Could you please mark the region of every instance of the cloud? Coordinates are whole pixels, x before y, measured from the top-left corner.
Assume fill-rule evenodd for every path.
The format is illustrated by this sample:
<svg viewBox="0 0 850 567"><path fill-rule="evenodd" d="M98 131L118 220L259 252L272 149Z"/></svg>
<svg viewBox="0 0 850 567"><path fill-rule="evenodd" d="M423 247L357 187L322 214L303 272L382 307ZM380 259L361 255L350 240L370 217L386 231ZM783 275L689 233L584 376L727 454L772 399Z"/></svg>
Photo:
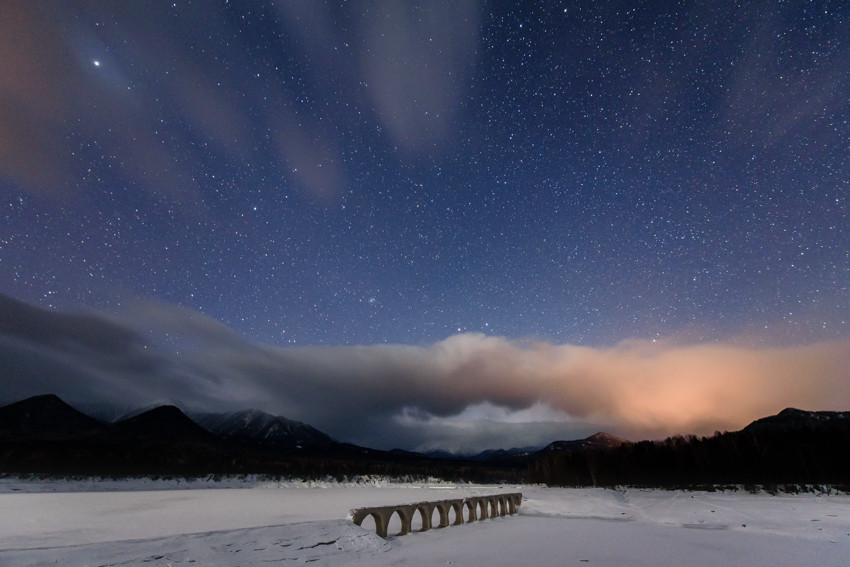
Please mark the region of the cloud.
<svg viewBox="0 0 850 567"><path fill-rule="evenodd" d="M547 404L539 402L528 408L516 410L484 402L470 405L457 415L441 417L416 408L404 407L401 412L393 417L393 433L404 438L413 449L420 451L440 449L462 454L476 454L487 448L530 447L540 447L558 439L584 438L599 431L601 423L597 422L583 422L550 408Z"/></svg>
<svg viewBox="0 0 850 567"><path fill-rule="evenodd" d="M363 41L359 61L362 78L366 83L375 111L395 144L409 151L422 151L452 134L450 127L459 111L477 53L480 16L478 2L471 0L456 2L407 3L382 0L373 4L370 10L364 12L360 28Z"/></svg>
<svg viewBox="0 0 850 567"><path fill-rule="evenodd" d="M196 209L203 198L190 170L174 161L173 153L163 148L160 114L144 77L131 72L132 63L110 54L122 45L145 45L149 51L163 33L147 34L148 29L162 30L152 15L130 9L121 14L135 21L140 28L134 34L123 28L114 34L98 24L95 12L80 18L84 7L72 4L52 5L36 2L5 5L0 24L0 178L9 181L30 194L82 208L88 207L85 192L75 178L81 168L80 141L101 143L124 167L126 178L148 193L191 205L188 209Z"/></svg>
<svg viewBox="0 0 850 567"><path fill-rule="evenodd" d="M440 446L461 449L537 444L558 438L579 438L601 429L632 439L656 438L679 433L711 434L714 430L737 429L753 420L791 406L821 410L846 410L845 400L850 399L850 343L848 339L779 348L743 346L731 343L687 344L633 340L606 348L515 341L478 334L458 334L429 346L389 345L337 347L282 348L246 342L219 323L198 313L159 303L143 303L119 315L67 314L41 310L7 298L0 302L0 373L0 399L8 401L52 391L71 401L140 405L164 398L180 400L190 409L221 410L254 407L307 422L339 438L379 448L432 448Z"/></svg>
<svg viewBox="0 0 850 567"><path fill-rule="evenodd" d="M205 191L196 160L179 158L181 148L205 147L211 156L237 163L278 162L280 173L306 201L325 206L335 205L349 184L345 156L357 151L346 131L354 131L367 121L407 156L432 153L454 134L453 125L462 109L478 48L480 15L477 0L448 3L405 3L377 1L362 11L287 0L276 5L282 55L293 62L293 69L269 69L258 62L250 44L234 40L227 8L185 5L137 6L133 3L99 4L68 2L58 6L37 1L6 5L0 23L0 182L55 204L85 209L95 188L80 182L80 172L87 171L95 178L116 177L156 200L164 199L184 216L206 215ZM103 164L81 148L101 148Z"/></svg>
<svg viewBox="0 0 850 567"><path fill-rule="evenodd" d="M38 7L30 3L5 3L0 21L0 176L38 192L47 192L58 180L68 175L67 163L62 158L62 132L57 129L68 113L69 102L75 97L76 85L71 70L74 64L72 59L63 48L58 28L47 19ZM45 167L44 163L52 163L54 167Z"/></svg>

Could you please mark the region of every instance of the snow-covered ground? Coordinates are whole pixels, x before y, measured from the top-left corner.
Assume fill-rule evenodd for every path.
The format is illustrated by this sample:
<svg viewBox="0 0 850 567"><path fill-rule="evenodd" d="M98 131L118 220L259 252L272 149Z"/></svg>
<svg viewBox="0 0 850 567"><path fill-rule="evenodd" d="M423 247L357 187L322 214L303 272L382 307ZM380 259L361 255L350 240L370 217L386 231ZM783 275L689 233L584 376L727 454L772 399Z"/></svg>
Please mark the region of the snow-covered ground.
<svg viewBox="0 0 850 567"><path fill-rule="evenodd" d="M0 478L0 565L192 565L239 566L271 563L279 565L489 565L588 565L592 566L839 565L850 565L850 496L830 494L772 495L740 492L676 492L648 490L558 489L535 486L486 486L434 484L398 484L376 481L343 484L265 482L260 479L213 481L65 481L39 482ZM346 519L351 508L515 491L525 494L519 515L384 539Z"/></svg>

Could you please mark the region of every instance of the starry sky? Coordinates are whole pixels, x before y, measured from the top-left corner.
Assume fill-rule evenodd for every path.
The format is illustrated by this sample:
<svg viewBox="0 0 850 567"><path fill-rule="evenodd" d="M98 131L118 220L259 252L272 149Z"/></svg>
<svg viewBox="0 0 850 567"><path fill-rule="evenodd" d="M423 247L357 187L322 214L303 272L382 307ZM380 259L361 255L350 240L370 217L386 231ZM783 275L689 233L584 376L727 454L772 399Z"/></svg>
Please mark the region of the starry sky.
<svg viewBox="0 0 850 567"><path fill-rule="evenodd" d="M400 1L69 2L1 2L0 36L0 293L39 312L110 319L177 356L190 329L229 334L226 343L286 357L350 360L364 353L415 352L511 353L512 375L563 352L682 354L732 348L742 356L844 345L850 336L850 5L845 2L566 2ZM793 396L717 418L716 405L685 419L640 423L620 412L550 401L549 390L530 387L518 397L482 388L447 405L418 398L386 404L386 419L451 429L459 415L495 423L568 423L578 415L589 434L598 422L624 434L649 435L743 423ZM294 405L278 395L268 409L310 419L311 396ZM629 381L628 371L604 371L606 393ZM364 429L354 440L390 444ZM846 370L833 370L830 379L850 383ZM396 378L410 385L409 375L395 363ZM318 418L321 426L342 430L332 418ZM692 364L702 368L715 362L715 353ZM810 403L829 406L830 394L824 394Z"/></svg>

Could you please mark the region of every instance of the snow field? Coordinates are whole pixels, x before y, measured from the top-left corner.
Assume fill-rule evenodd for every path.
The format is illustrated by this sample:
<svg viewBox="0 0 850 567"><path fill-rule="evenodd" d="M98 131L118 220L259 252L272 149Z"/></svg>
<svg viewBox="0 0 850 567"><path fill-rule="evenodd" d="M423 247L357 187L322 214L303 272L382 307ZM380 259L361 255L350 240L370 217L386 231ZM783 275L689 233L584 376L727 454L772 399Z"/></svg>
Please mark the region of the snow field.
<svg viewBox="0 0 850 567"><path fill-rule="evenodd" d="M91 491L99 485L67 482L68 492L60 492L63 483L54 483L50 491L37 483L3 481L0 487L0 565L201 565L230 566L272 563L279 565L489 565L590 565L594 566L723 565L843 565L850 563L850 495L772 495L735 492L691 492L650 490L558 489L535 486L491 486L372 483L361 484L247 483L254 488L224 489L201 483L191 490L176 490L159 482L135 481L121 486L105 483L106 491ZM525 498L517 516L499 518L383 540L371 530L354 526L346 517L350 509L493 493L522 491Z"/></svg>

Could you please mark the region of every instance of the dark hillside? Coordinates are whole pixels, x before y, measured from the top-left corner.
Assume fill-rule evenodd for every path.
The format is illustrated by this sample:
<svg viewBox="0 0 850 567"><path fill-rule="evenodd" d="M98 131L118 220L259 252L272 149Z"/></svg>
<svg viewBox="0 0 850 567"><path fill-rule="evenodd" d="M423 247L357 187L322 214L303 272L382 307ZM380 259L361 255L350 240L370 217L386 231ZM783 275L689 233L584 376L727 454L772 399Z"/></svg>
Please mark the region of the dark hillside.
<svg viewBox="0 0 850 567"><path fill-rule="evenodd" d="M550 444L539 452L538 455L556 452L571 452L592 449L604 449L618 447L631 442L603 432L599 432L585 439L565 441L556 441Z"/></svg>
<svg viewBox="0 0 850 567"><path fill-rule="evenodd" d="M110 436L120 437L142 441L168 443L214 443L218 438L194 422L175 406L165 405L150 410L114 424L110 429Z"/></svg>
<svg viewBox="0 0 850 567"><path fill-rule="evenodd" d="M764 485L812 484L850 485L850 412L802 412L798 410L785 410L781 414L760 420L737 432L716 433L713 437L675 437L659 442L645 441L613 448L550 452L535 459L529 467L529 481L566 486L606 486L623 485L677 487L726 484Z"/></svg>
<svg viewBox="0 0 850 567"><path fill-rule="evenodd" d="M521 481L526 465L432 459L424 455L401 451L385 452L337 442L308 425L255 411L231 415L235 419L213 420L221 425L224 436L207 431L174 406L160 406L114 424L103 424L77 411L54 396L42 396L0 408L0 473L34 473L58 476L77 475L133 476L144 475L171 475L196 476L257 473L300 478L340 478L367 475L419 478L429 477L478 482Z"/></svg>
<svg viewBox="0 0 850 567"><path fill-rule="evenodd" d="M31 398L0 408L0 439L7 438L54 438L59 439L71 436L102 431L106 427L102 423L78 411L54 395L44 395Z"/></svg>

